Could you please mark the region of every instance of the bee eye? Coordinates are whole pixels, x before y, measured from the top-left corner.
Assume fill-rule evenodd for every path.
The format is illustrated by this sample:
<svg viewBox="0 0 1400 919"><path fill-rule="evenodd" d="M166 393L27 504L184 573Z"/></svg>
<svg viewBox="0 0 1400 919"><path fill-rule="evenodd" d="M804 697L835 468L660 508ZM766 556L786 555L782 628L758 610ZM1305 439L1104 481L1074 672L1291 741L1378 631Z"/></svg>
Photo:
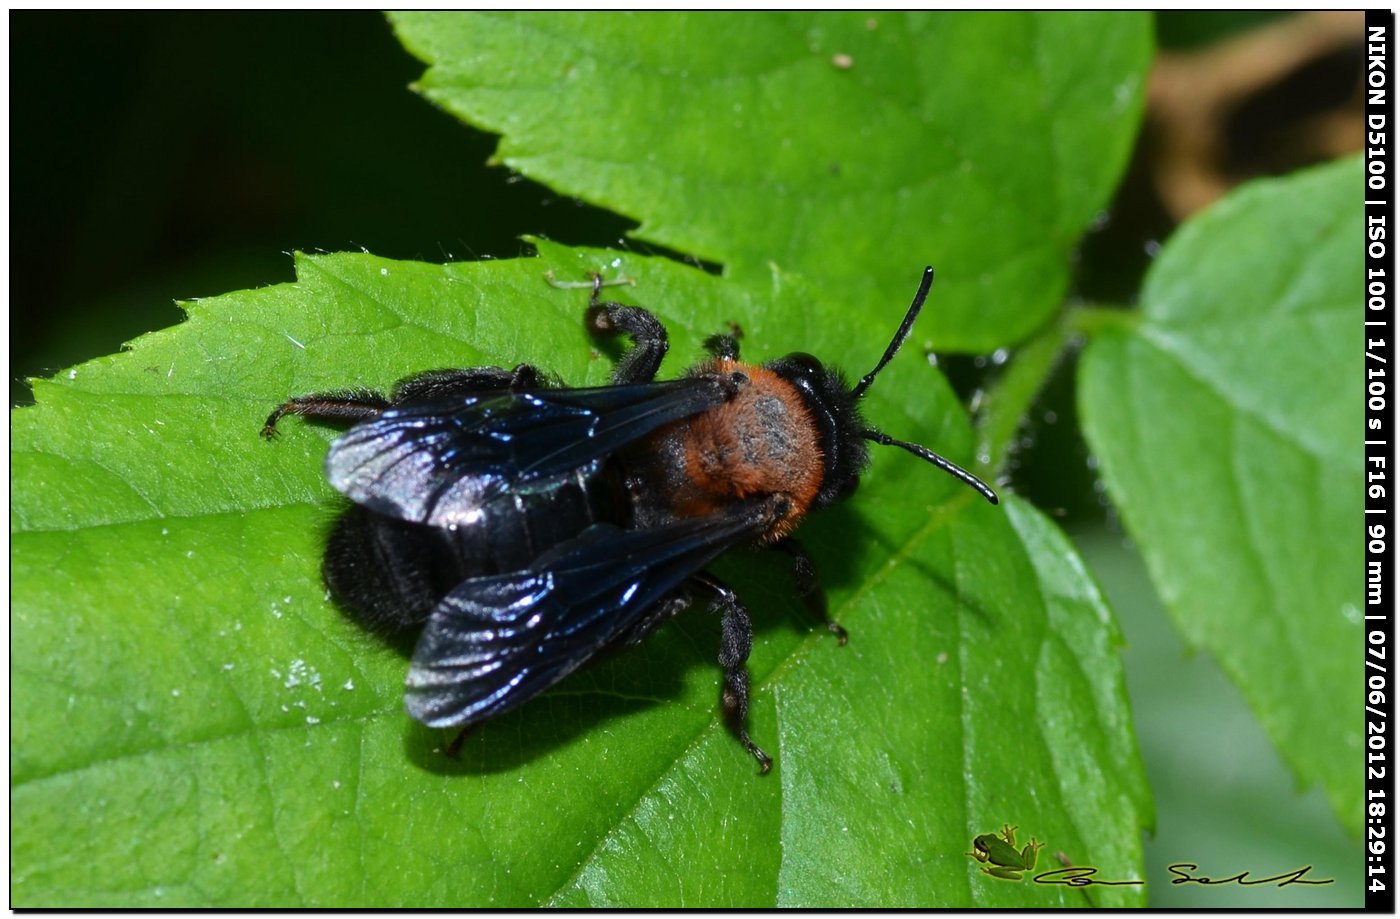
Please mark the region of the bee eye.
<svg viewBox="0 0 1400 919"><path fill-rule="evenodd" d="M825 368L819 359L809 353L801 352L795 352L786 356L782 361L786 364L792 365L807 373L818 375L824 373Z"/></svg>

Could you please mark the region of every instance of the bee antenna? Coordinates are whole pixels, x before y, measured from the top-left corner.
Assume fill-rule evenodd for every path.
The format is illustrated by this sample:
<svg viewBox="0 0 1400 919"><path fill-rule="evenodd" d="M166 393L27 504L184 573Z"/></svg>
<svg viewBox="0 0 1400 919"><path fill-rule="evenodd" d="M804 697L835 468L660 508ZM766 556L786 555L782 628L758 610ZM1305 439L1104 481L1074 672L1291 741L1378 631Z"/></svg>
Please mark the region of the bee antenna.
<svg viewBox="0 0 1400 919"><path fill-rule="evenodd" d="M863 432L863 438L879 444L899 447L931 463L958 478L979 492L993 505L999 504L999 500L994 490L976 476L947 459L920 445L894 439L882 432L871 429Z"/></svg>
<svg viewBox="0 0 1400 919"><path fill-rule="evenodd" d="M918 290L904 319L884 354L874 369L861 378L852 391L853 398L859 400L874 381L875 377L891 360L907 338L914 323L928 295L934 276L934 270L930 265L925 270Z"/></svg>

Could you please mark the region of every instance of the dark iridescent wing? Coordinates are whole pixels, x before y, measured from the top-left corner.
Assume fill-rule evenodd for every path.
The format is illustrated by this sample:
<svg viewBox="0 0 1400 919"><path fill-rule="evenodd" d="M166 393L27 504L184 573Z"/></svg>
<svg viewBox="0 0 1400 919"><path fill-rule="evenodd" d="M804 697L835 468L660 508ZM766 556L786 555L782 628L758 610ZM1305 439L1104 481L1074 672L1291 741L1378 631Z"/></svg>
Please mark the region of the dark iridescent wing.
<svg viewBox="0 0 1400 919"><path fill-rule="evenodd" d="M406 708L415 719L434 727L464 726L518 706L568 674L633 627L679 586L726 549L755 537L773 523L772 501L741 504L730 512L694 518L647 530L626 530L600 523L541 557L529 571L467 580L458 586L433 610L417 645L406 683Z"/></svg>
<svg viewBox="0 0 1400 919"><path fill-rule="evenodd" d="M722 403L727 398L723 386L713 378L688 378L674 381L593 388L488 393L394 408L354 427L334 442L326 459L326 473L332 485L355 502L375 512L400 519L440 526L471 524L481 517L483 506L514 488L568 475L671 422Z"/></svg>

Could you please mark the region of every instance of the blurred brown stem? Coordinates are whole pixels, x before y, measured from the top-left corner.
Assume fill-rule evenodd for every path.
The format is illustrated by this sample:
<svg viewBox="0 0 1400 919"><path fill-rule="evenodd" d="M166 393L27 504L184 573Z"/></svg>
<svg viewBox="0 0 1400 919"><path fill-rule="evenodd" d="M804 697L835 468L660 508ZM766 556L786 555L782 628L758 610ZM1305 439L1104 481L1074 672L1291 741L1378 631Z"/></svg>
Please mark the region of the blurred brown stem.
<svg viewBox="0 0 1400 919"><path fill-rule="evenodd" d="M1198 50L1158 53L1148 90L1148 118L1159 144L1153 169L1158 193L1170 213L1179 221L1223 195L1234 181L1225 172L1226 152L1225 130L1231 113L1251 96L1313 60L1363 39L1365 13L1354 11L1303 12ZM1362 131L1358 106L1357 115L1335 111L1317 115L1306 126L1306 133L1317 140L1320 153L1331 158L1359 147Z"/></svg>

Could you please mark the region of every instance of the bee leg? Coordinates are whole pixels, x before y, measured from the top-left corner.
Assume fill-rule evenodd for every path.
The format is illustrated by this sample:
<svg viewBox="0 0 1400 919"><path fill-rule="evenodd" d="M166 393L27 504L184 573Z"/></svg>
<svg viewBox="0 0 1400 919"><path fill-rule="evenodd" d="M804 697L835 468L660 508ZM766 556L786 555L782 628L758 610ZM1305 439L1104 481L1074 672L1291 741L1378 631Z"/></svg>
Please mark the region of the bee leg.
<svg viewBox="0 0 1400 919"><path fill-rule="evenodd" d="M634 344L619 360L613 375L614 383L621 384L650 382L654 379L669 346L665 327L646 309L598 299L602 283L601 276L595 275L592 294L585 320L588 329L596 334L624 334L630 336Z"/></svg>
<svg viewBox="0 0 1400 919"><path fill-rule="evenodd" d="M270 439L276 435L276 424L284 415L293 414L320 421L354 423L375 418L391 406L381 393L362 389L313 394L292 398L276 408L268 417L261 431L263 437Z"/></svg>
<svg viewBox="0 0 1400 919"><path fill-rule="evenodd" d="M675 594L662 600L640 620L616 638L609 646L614 647L630 647L640 642L658 628L692 605L690 597L683 594Z"/></svg>
<svg viewBox="0 0 1400 919"><path fill-rule="evenodd" d="M715 334L706 338L701 346L713 357L719 359L739 360L740 353L739 340L742 336L742 330L737 323L729 322L729 332Z"/></svg>
<svg viewBox="0 0 1400 919"><path fill-rule="evenodd" d="M723 671L722 709L729 726L746 750L758 760L761 774L769 773L773 760L750 739L746 726L749 694L749 678L746 666L752 643L752 625L747 611L734 591L722 582L707 573L702 573L692 577L686 585L696 592L707 592L714 598L712 608L722 611L719 662Z"/></svg>
<svg viewBox="0 0 1400 919"><path fill-rule="evenodd" d="M511 369L489 367L434 370L411 375L397 382L389 398L374 390L339 391L295 397L282 404L269 416L262 430L263 437L272 438L276 433L276 423L285 414L295 414L321 421L354 423L378 417L383 411L405 402L505 390L516 391L544 388L549 385L540 371L531 365L522 363Z"/></svg>
<svg viewBox="0 0 1400 919"><path fill-rule="evenodd" d="M840 624L830 618L825 594L819 583L816 568L810 556L802 545L795 538L787 537L774 544L773 548L787 553L793 560L797 592L811 613L833 634L837 637L839 644L844 646L848 640L848 633Z"/></svg>
<svg viewBox="0 0 1400 919"><path fill-rule="evenodd" d="M460 758L460 751L467 736L478 728L480 724L471 724L460 729L453 739L443 750L443 754L447 757L455 760Z"/></svg>
<svg viewBox="0 0 1400 919"><path fill-rule="evenodd" d="M516 391L541 388L545 385L541 373L532 365L520 364L511 369L491 367L434 370L418 373L398 381L395 385L390 400L396 405L409 401L416 401L503 390Z"/></svg>

